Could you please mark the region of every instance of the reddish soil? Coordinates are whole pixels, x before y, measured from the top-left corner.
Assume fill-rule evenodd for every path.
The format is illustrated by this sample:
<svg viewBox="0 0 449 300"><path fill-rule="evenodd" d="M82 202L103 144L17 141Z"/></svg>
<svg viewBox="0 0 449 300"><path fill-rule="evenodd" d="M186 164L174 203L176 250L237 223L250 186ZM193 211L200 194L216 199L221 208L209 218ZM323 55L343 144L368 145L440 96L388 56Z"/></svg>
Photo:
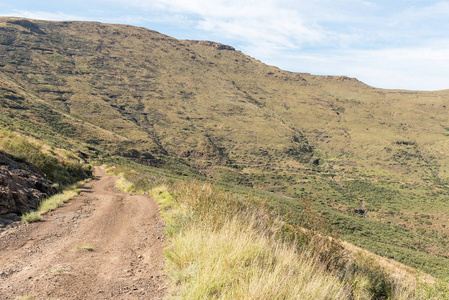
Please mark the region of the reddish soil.
<svg viewBox="0 0 449 300"><path fill-rule="evenodd" d="M66 205L44 216L42 221L28 225L24 224L0 233L0 299L13 299L23 296L35 296L31 299L161 299L165 295L166 289L163 267L163 237L162 232L163 224L159 216L156 202L148 196L140 195L130 195L119 191L113 186L117 177L106 175L103 168L96 168L96 178L84 186L80 195L69 201ZM79 246L93 246L92 252Z"/></svg>

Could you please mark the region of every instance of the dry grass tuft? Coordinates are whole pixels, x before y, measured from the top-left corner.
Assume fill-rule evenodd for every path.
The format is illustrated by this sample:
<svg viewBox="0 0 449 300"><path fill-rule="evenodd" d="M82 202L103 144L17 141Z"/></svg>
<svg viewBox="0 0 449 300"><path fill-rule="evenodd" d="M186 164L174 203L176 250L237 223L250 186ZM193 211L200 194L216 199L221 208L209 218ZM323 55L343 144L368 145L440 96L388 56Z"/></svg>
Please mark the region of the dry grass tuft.
<svg viewBox="0 0 449 300"><path fill-rule="evenodd" d="M115 185L116 188L122 191L129 193L133 192L133 187L132 183L123 178L123 176L120 177L120 178L116 180Z"/></svg>
<svg viewBox="0 0 449 300"><path fill-rule="evenodd" d="M96 250L95 249L92 245L86 245L78 244L76 247L76 249L79 249L88 251L92 252Z"/></svg>
<svg viewBox="0 0 449 300"><path fill-rule="evenodd" d="M329 270L336 267L335 260L341 248L336 248L332 239L322 237L311 230L302 230L294 235L284 234L289 227L283 222L269 213L264 207L264 202L259 199L253 199L224 191L209 184L180 182L172 185L164 185L152 190L152 194L160 204L161 213L167 223L167 231L173 242L166 253L169 275L176 284L172 292L173 297L183 299L299 299L348 299L355 289L343 281L338 274ZM361 295L371 295L369 291L358 288L357 292ZM295 243L286 237L296 236Z"/></svg>
<svg viewBox="0 0 449 300"><path fill-rule="evenodd" d="M37 212L30 212L23 215L22 216L22 221L29 223L36 222L41 220L40 214Z"/></svg>
<svg viewBox="0 0 449 300"><path fill-rule="evenodd" d="M41 220L41 215L60 207L65 203L74 197L80 194L81 190L78 188L89 180L83 180L66 188L62 193L53 196L49 198L42 201L39 207L38 211L30 212L22 215L22 221L29 223L36 222Z"/></svg>
<svg viewBox="0 0 449 300"><path fill-rule="evenodd" d="M37 299L37 297L33 295L24 295L26 296L21 296L14 299L16 300L32 300Z"/></svg>
<svg viewBox="0 0 449 300"><path fill-rule="evenodd" d="M74 189L69 189L64 191L63 193L55 195L47 199L42 202L39 208L39 211L41 214L46 213L55 209L61 206L72 198L80 194L80 190L76 188L72 188Z"/></svg>
<svg viewBox="0 0 449 300"><path fill-rule="evenodd" d="M310 260L311 253L300 253L294 247L277 242L265 234L258 232L257 228L257 222L254 218L247 223L242 222L242 218L238 216L222 224L220 229L211 232L209 226L190 226L174 238L166 255L169 263L168 269L177 286L173 291L175 297L181 299L348 299L350 290L341 285L337 277L325 272L322 265L318 261Z"/></svg>

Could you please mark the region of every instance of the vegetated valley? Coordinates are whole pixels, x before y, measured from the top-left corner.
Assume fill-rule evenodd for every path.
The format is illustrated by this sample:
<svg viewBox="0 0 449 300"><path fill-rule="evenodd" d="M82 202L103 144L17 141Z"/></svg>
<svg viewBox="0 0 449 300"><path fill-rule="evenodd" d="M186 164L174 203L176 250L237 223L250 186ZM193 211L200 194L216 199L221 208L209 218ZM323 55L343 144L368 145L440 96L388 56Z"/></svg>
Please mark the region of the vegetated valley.
<svg viewBox="0 0 449 300"><path fill-rule="evenodd" d="M0 17L0 103L1 149L15 157L20 150L7 140L19 136L49 145L50 152L69 151L71 158L89 163L99 162L128 168L128 180L137 184L139 179L130 169L179 181L195 179L201 182L212 182L215 187L239 195L264 199L263 207L292 226L300 224L306 210L312 207L325 222L337 231L340 238L382 256L390 258L439 278L448 277L449 251L449 149L449 91L427 92L375 89L355 79L342 76L318 76L284 71L264 64L226 45L205 41L178 40L143 28L87 22L52 22ZM54 174L56 181L67 177Z"/></svg>

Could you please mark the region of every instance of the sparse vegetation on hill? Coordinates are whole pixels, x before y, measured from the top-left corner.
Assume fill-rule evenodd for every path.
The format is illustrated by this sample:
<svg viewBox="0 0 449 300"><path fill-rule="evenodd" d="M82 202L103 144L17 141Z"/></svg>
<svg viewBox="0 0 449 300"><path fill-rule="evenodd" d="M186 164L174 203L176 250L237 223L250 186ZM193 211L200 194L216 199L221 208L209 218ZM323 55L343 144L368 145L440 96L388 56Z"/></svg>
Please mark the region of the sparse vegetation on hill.
<svg viewBox="0 0 449 300"><path fill-rule="evenodd" d="M235 191L267 199L269 207L279 215L297 219L303 212L302 199L310 199L314 206L345 239L364 248L441 277L448 276L449 228L448 186L449 170L447 109L449 100L449 91L425 92L374 89L352 78L292 73L265 65L232 48L209 42L181 41L143 28L86 22L53 22L0 18L0 126L43 141L51 147L47 154L36 156L47 176L62 182L80 174L76 164L63 166L67 171L55 172L61 165L53 159L52 149L68 149L86 161L119 162L141 169L151 166L180 178L192 176L212 181ZM8 147L20 157L32 160L33 146L16 146L14 141Z"/></svg>

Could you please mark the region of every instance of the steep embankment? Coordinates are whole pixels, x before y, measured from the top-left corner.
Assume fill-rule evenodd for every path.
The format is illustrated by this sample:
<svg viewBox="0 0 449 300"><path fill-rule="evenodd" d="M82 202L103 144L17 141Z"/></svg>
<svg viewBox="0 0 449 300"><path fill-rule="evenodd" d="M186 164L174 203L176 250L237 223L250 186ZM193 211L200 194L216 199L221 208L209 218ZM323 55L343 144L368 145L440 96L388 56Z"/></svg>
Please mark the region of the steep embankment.
<svg viewBox="0 0 449 300"><path fill-rule="evenodd" d="M148 196L124 194L114 189L114 183L117 177L105 175L103 170L99 168L96 173L97 179L88 183L83 187L81 195L72 200L63 207L46 215L44 221L21 226L6 233L0 234L0 293L2 299L15 299L19 296L30 296L50 298L89 299L103 298L112 299L161 299L165 290L162 253L163 245L162 225L157 212L157 204Z"/></svg>
<svg viewBox="0 0 449 300"><path fill-rule="evenodd" d="M66 186L87 178L91 176L91 166L87 165L85 160L73 153L69 151L48 146L39 141L5 130L0 130L0 228L10 224L14 220L20 220L20 216L37 209L41 205L41 201L49 197Z"/></svg>
<svg viewBox="0 0 449 300"><path fill-rule="evenodd" d="M22 214L34 209L37 209L41 200L50 196L56 192L56 189L52 187L50 182L45 178L43 173L35 166L31 164L23 162L18 162L0 150L0 223L2 223L2 215L7 214Z"/></svg>

